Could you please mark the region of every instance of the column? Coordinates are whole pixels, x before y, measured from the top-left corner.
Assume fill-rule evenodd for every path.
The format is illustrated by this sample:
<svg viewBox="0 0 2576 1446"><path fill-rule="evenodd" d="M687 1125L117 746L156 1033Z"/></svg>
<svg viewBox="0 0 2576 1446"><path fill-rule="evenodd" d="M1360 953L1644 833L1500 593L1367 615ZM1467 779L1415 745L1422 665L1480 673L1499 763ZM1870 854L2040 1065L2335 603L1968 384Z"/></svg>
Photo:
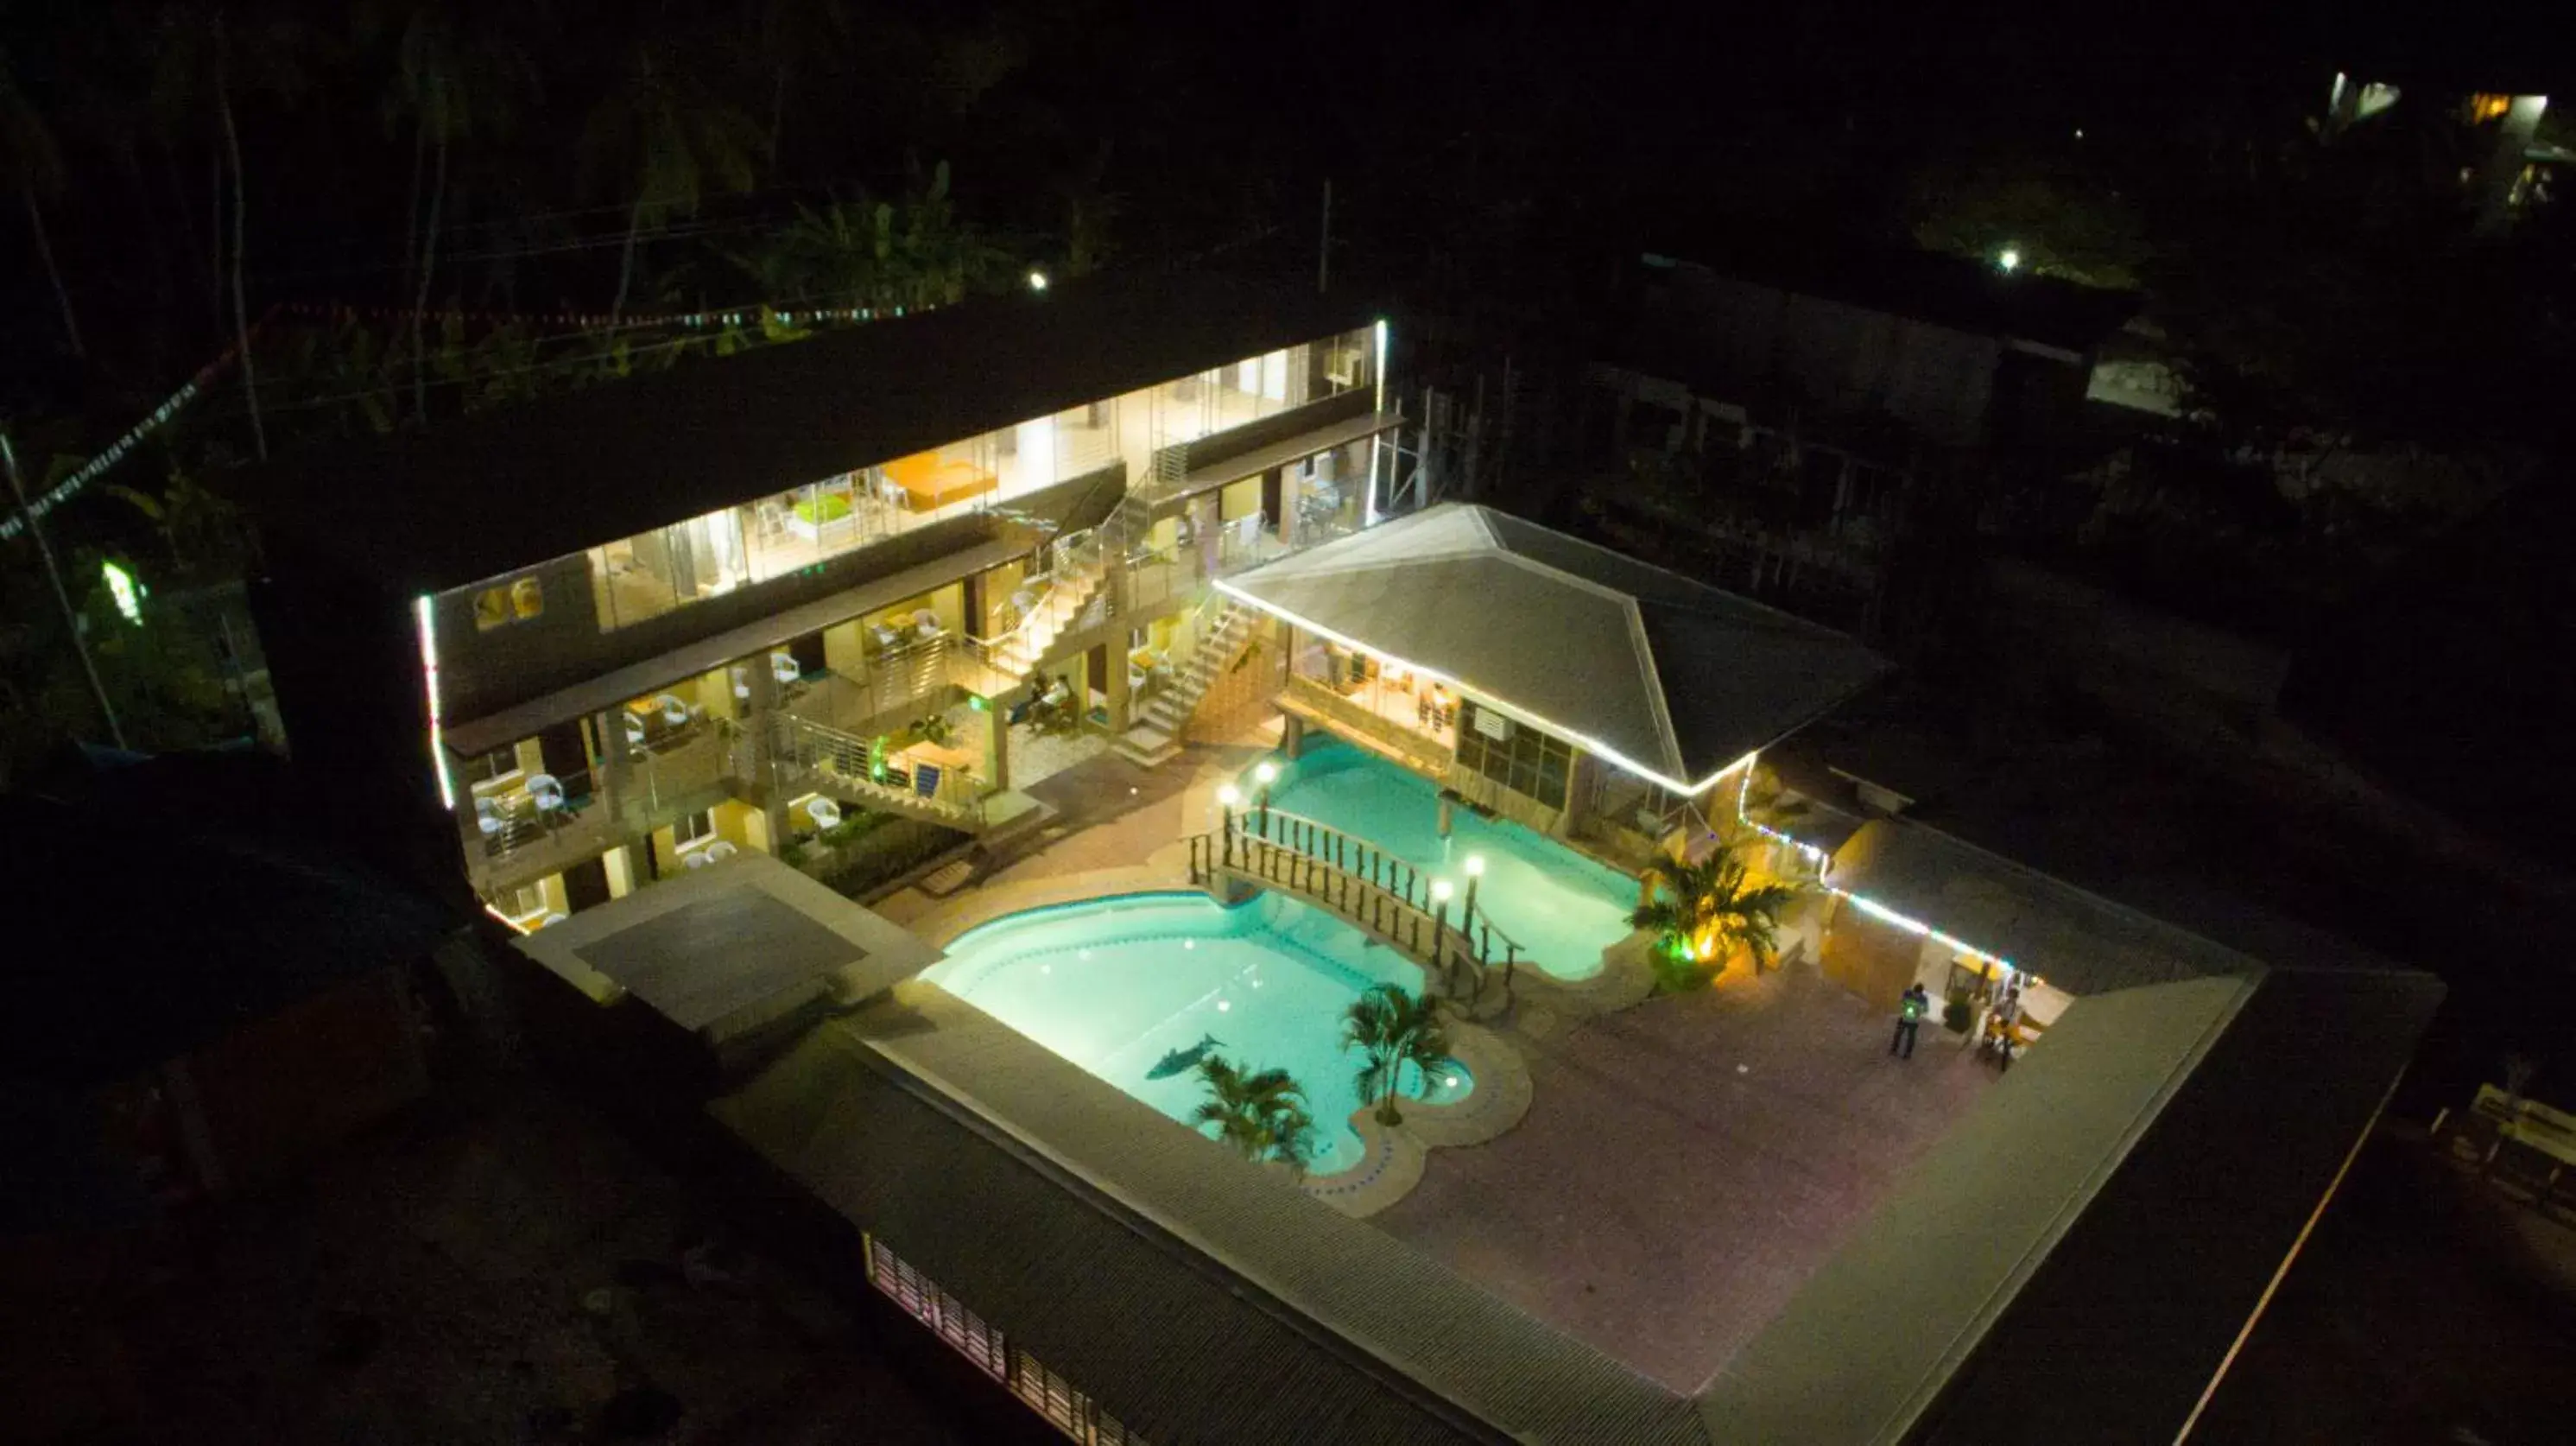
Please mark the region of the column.
<svg viewBox="0 0 2576 1446"><path fill-rule="evenodd" d="M770 657L766 652L754 655L747 669L746 680L749 692L744 702L741 726L748 731L751 780L761 804L764 827L774 850L783 848L790 837L786 813L786 790L777 777L774 754L774 728L778 698L778 683Z"/></svg>

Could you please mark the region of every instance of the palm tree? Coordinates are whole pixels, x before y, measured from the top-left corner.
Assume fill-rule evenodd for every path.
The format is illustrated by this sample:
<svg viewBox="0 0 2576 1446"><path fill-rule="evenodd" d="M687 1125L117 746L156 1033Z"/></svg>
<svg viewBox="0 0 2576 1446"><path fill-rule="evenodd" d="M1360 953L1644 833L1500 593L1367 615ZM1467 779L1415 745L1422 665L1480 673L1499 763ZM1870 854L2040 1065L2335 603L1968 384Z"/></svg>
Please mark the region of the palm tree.
<svg viewBox="0 0 2576 1446"><path fill-rule="evenodd" d="M1437 999L1426 992L1418 996L1392 984L1375 985L1353 1000L1343 1022L1344 1048L1362 1050L1365 1062L1355 1077L1361 1097L1375 1102L1378 1122L1390 1126L1402 1123L1396 1103L1404 1067L1409 1063L1426 1074L1446 1060L1451 1048Z"/></svg>
<svg viewBox="0 0 2576 1446"><path fill-rule="evenodd" d="M1193 1112L1192 1123L1216 1125L1218 1139L1252 1162L1278 1161L1301 1177L1313 1146L1314 1125L1302 1089L1285 1070L1274 1068L1251 1072L1219 1056L1211 1055L1201 1060L1198 1071L1211 1097Z"/></svg>
<svg viewBox="0 0 2576 1446"><path fill-rule="evenodd" d="M612 324L621 314L632 286L637 245L645 224L673 216L694 216L709 186L739 194L753 188L755 155L763 148L759 125L718 97L674 59L667 44L647 37L633 47L622 81L592 110L579 143L583 166L597 189L609 189L612 176L629 199L629 224L621 255L619 283L611 311Z"/></svg>
<svg viewBox="0 0 2576 1446"><path fill-rule="evenodd" d="M538 93L535 65L513 39L509 26L524 5L475 6L460 0L408 0L404 3L372 3L359 12L358 31L363 39L394 37L394 75L382 105L389 128L408 120L413 131L414 157L410 204L415 233L406 237L406 291L412 301L411 338L416 417L426 422L425 322L453 143L474 133L505 134L513 123L519 99ZM423 156L431 160L425 224L421 224Z"/></svg>
<svg viewBox="0 0 2576 1446"><path fill-rule="evenodd" d="M87 356L68 289L59 270L44 213L43 202L59 193L64 176L59 143L45 115L19 85L7 54L0 51L0 175L18 188L32 227L36 251L55 294L72 356L86 361Z"/></svg>
<svg viewBox="0 0 2576 1446"><path fill-rule="evenodd" d="M250 346L243 272L246 187L235 102L238 95L261 93L288 99L301 90L299 63L308 33L282 14L237 17L217 0L179 0L160 16L154 95L158 107L175 118L205 106L212 108L232 189L231 282L236 346L258 458L266 459L268 449Z"/></svg>
<svg viewBox="0 0 2576 1446"><path fill-rule="evenodd" d="M1798 885L1786 882L1752 883L1745 865L1730 845L1696 864L1684 858L1661 860L1644 875L1645 896L1631 916L1632 927L1658 935L1657 969L1668 987L1691 987L1708 982L1738 950L1748 954L1760 969L1776 958L1779 915L1803 892Z"/></svg>

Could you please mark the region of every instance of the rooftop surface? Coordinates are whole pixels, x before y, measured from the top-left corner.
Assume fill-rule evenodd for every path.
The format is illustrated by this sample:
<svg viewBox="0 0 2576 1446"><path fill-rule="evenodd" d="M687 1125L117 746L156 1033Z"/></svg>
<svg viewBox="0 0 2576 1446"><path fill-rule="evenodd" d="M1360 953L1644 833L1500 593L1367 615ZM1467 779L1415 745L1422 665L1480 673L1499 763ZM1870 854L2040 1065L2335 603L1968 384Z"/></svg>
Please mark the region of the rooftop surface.
<svg viewBox="0 0 2576 1446"><path fill-rule="evenodd" d="M723 358L691 356L660 372L475 415L427 434L318 450L241 474L234 483L264 527L291 530L406 594L435 593L794 487L1228 362L1367 324L1379 311L1357 294L1318 298L1310 286L1235 275L1137 270L1060 283L1040 293L998 297L832 331Z"/></svg>
<svg viewBox="0 0 2576 1446"><path fill-rule="evenodd" d="M815 999L860 999L911 977L938 960L939 951L780 861L746 852L610 901L516 940L521 951L604 1003L630 993L676 1025L719 1038L764 1023Z"/></svg>
<svg viewBox="0 0 2576 1446"><path fill-rule="evenodd" d="M1445 503L1251 570L1218 586L1292 622L1450 679L1511 712L1683 793L1836 705L1883 674L1889 665L1846 635L1491 509Z"/></svg>

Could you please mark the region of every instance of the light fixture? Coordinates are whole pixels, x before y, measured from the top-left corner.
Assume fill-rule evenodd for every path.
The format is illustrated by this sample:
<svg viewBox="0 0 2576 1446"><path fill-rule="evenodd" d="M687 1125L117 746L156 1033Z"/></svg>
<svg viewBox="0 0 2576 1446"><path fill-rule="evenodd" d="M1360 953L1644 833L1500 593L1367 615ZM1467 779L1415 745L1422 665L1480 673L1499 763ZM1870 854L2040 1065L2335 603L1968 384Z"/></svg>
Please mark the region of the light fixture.
<svg viewBox="0 0 2576 1446"><path fill-rule="evenodd" d="M102 578L110 593L117 610L131 623L139 625L141 621L141 600L147 594L144 586L119 564L111 560L101 562Z"/></svg>
<svg viewBox="0 0 2576 1446"><path fill-rule="evenodd" d="M2016 270L2021 262L2021 255L2016 247L2007 246L1998 254L1997 263L2002 272L2010 273Z"/></svg>
<svg viewBox="0 0 2576 1446"><path fill-rule="evenodd" d="M1230 808L1236 806L1241 802L1242 796L1239 789L1233 783L1227 783L1220 786L1217 792L1217 800L1223 806Z"/></svg>
<svg viewBox="0 0 2576 1446"><path fill-rule="evenodd" d="M1042 270L1033 269L1027 273L1027 283L1030 289L1035 292L1043 292L1047 289L1049 282L1048 278Z"/></svg>
<svg viewBox="0 0 2576 1446"><path fill-rule="evenodd" d="M1219 1012L1229 1012L1231 1007L1231 1001L1223 1000L1219 1000L1217 1006Z"/></svg>
<svg viewBox="0 0 2576 1446"><path fill-rule="evenodd" d="M1274 762L1266 760L1258 764L1254 772L1256 780L1265 786L1274 782L1278 777L1280 770Z"/></svg>
<svg viewBox="0 0 2576 1446"><path fill-rule="evenodd" d="M1486 862L1483 856L1479 854L1470 854L1465 860L1463 866L1465 873L1471 877L1479 877L1485 872Z"/></svg>
<svg viewBox="0 0 2576 1446"><path fill-rule="evenodd" d="M1453 895L1453 886L1447 879L1433 880L1430 889L1430 895L1436 903L1446 903Z"/></svg>

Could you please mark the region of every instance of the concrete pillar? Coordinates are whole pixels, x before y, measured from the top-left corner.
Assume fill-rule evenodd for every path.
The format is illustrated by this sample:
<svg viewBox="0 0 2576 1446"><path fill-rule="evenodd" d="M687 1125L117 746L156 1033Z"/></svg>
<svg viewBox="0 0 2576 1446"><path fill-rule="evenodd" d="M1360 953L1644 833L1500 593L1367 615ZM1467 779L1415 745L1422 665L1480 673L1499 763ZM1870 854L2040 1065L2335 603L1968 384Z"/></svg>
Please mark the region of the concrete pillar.
<svg viewBox="0 0 2576 1446"><path fill-rule="evenodd" d="M1292 763L1302 756L1306 732L1304 720L1293 714L1283 715L1283 728L1280 749L1283 757Z"/></svg>
<svg viewBox="0 0 2576 1446"><path fill-rule="evenodd" d="M985 773L993 792L1007 790L1010 786L1007 712L1005 704L1000 699L986 699L986 707L979 713L986 723L987 733L984 763Z"/></svg>
<svg viewBox="0 0 2576 1446"><path fill-rule="evenodd" d="M1130 700L1129 651L1124 627L1112 627L1106 639L1108 659L1106 686L1108 714L1112 733L1122 733L1130 726L1129 709Z"/></svg>
<svg viewBox="0 0 2576 1446"><path fill-rule="evenodd" d="M593 715L592 724L597 733L602 760L600 784L609 816L622 836L625 829L626 813L633 786L633 763L630 744L625 733L621 707Z"/></svg>
<svg viewBox="0 0 2576 1446"><path fill-rule="evenodd" d="M750 742L750 783L757 791L763 814L763 827L774 848L783 848L790 835L786 812L786 790L776 776L774 753L774 726L779 700L779 684L770 657L764 653L754 656L745 679L750 693L744 703L742 723Z"/></svg>

